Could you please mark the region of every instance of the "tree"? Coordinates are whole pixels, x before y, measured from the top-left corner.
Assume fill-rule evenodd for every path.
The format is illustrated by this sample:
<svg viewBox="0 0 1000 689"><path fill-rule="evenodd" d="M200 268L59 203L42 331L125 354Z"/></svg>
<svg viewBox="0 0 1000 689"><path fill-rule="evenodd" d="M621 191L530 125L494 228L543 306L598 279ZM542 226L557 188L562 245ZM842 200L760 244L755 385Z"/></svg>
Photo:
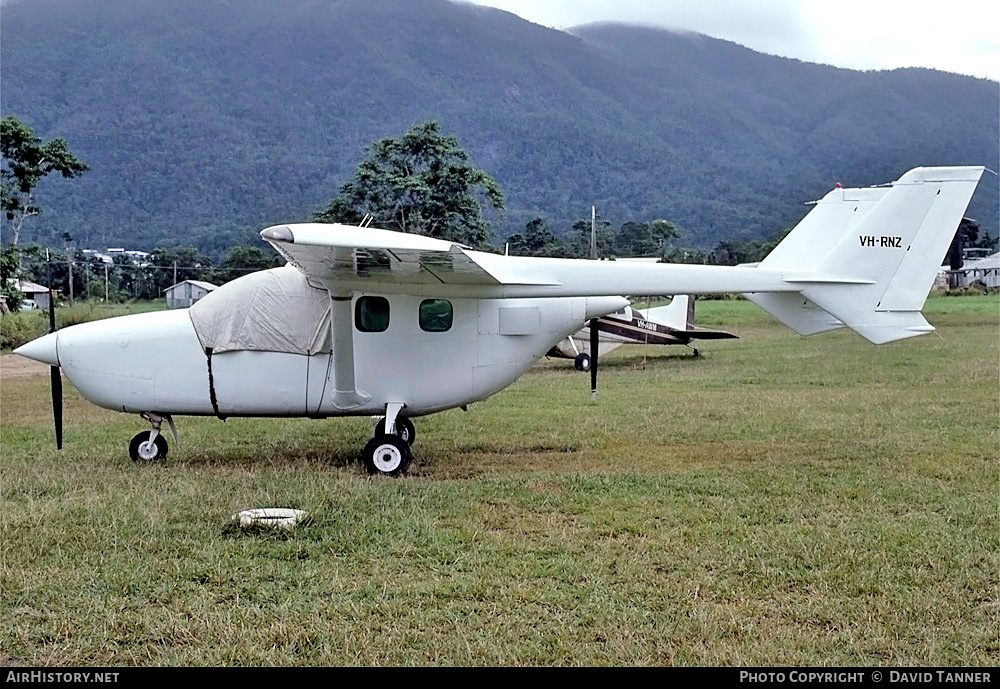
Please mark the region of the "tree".
<svg viewBox="0 0 1000 689"><path fill-rule="evenodd" d="M34 134L32 129L13 116L6 116L0 123L0 147L2 154L2 167L0 171L0 205L8 221L12 222L12 236L10 244L16 246L18 242L24 221L29 217L41 213L42 208L35 203L34 190L41 179L52 172L59 172L66 178L77 177L89 168L71 152L65 139L57 138L44 142Z"/></svg>
<svg viewBox="0 0 1000 689"><path fill-rule="evenodd" d="M787 235L792 228L786 228L773 234L766 240L741 241L737 240L720 240L708 256L708 263L720 265L735 265L762 261Z"/></svg>
<svg viewBox="0 0 1000 689"><path fill-rule="evenodd" d="M759 248L751 242L745 242L737 240L724 239L719 241L715 247L709 255L709 262L713 264L733 266L758 260Z"/></svg>
<svg viewBox="0 0 1000 689"><path fill-rule="evenodd" d="M507 241L511 255L551 257L560 257L566 255L566 249L542 218L534 218L526 224L524 232L511 235Z"/></svg>
<svg viewBox="0 0 1000 689"><path fill-rule="evenodd" d="M368 155L358 166L353 180L344 184L339 193L315 219L326 222L359 223L368 213L381 228L425 235L482 247L489 239L490 227L482 212L488 207L501 211L504 206L503 195L497 183L485 172L472 166L455 138L443 136L437 122L430 121L411 127L401 138L388 138L377 141L368 148Z"/></svg>
<svg viewBox="0 0 1000 689"><path fill-rule="evenodd" d="M280 257L255 246L233 246L226 257L214 272L215 282L222 284L252 272L272 268L281 263Z"/></svg>
<svg viewBox="0 0 1000 689"><path fill-rule="evenodd" d="M980 248L984 248L989 250L992 252L996 252L1000 246L1000 238L991 236L988 230L984 230L982 236L980 237L973 243L969 246Z"/></svg>
<svg viewBox="0 0 1000 689"><path fill-rule="evenodd" d="M568 246L571 257L584 258L591 258L591 253L590 247L591 239L592 223L590 219L580 219L573 223L569 237ZM614 235L609 221L598 216L596 222L596 241L598 258L608 258L614 255Z"/></svg>
<svg viewBox="0 0 1000 689"><path fill-rule="evenodd" d="M662 256L672 240L680 236L674 224L666 220L658 219L648 223L630 222L624 223L615 237L613 245L618 256Z"/></svg>
<svg viewBox="0 0 1000 689"><path fill-rule="evenodd" d="M946 257L946 261L952 270L958 270L964 266L964 248L983 248L995 250L996 241L992 239L986 230L981 238L979 221L964 216L960 222Z"/></svg>
<svg viewBox="0 0 1000 689"><path fill-rule="evenodd" d="M682 248L670 246L663 253L659 262L668 263L695 264L703 264L708 262L708 256L703 250L695 248Z"/></svg>
<svg viewBox="0 0 1000 689"><path fill-rule="evenodd" d="M10 246L0 247L0 294L10 311L19 311L22 298L22 293L16 288L15 281L18 276L20 257L16 247Z"/></svg>
<svg viewBox="0 0 1000 689"><path fill-rule="evenodd" d="M154 298L158 296L156 292L156 281L153 274L162 272L153 268L144 260L137 260L130 256L123 253L118 253L112 256L113 266L112 270L115 278L116 297L120 297L137 299L142 298Z"/></svg>

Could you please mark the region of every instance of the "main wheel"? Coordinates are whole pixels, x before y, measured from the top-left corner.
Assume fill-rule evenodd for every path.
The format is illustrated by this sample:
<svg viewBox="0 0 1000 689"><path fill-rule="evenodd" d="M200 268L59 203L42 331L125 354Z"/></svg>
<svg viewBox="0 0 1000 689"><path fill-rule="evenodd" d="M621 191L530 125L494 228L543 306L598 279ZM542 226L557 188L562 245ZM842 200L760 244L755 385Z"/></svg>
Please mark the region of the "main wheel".
<svg viewBox="0 0 1000 689"><path fill-rule="evenodd" d="M396 421L396 435L403 439L407 444L412 446L415 440L415 428L412 422L408 418L401 416L397 416ZM375 428L375 436L385 435L385 419L383 418L377 424Z"/></svg>
<svg viewBox="0 0 1000 689"><path fill-rule="evenodd" d="M411 461L411 452L409 447L403 439L395 435L381 434L375 436L365 447L362 454L363 462L369 474L376 474L388 476L400 476L406 473Z"/></svg>
<svg viewBox="0 0 1000 689"><path fill-rule="evenodd" d="M591 359L588 353L581 353L574 359L574 366L576 370L586 372L590 370L591 366Z"/></svg>
<svg viewBox="0 0 1000 689"><path fill-rule="evenodd" d="M158 434L152 443L149 442L149 431L144 431L135 435L131 441L129 447L129 455L133 461L149 463L160 461L166 458L168 450L168 445L166 440L162 434Z"/></svg>

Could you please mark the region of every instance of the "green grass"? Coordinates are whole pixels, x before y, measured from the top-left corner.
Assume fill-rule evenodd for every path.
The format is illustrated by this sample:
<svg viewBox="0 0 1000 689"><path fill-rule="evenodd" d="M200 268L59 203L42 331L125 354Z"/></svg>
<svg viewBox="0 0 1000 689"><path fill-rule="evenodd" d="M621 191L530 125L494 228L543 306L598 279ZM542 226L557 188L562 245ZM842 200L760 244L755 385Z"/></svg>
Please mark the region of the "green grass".
<svg viewBox="0 0 1000 689"><path fill-rule="evenodd" d="M369 479L354 460L374 424L364 419L299 420L179 419L182 441L164 466L133 466L124 447L143 422L94 407L67 390L66 448L53 450L46 376L3 382L0 423L2 514L0 661L36 664L596 664L995 665L1000 659L1000 532L998 528L998 331L1000 300L996 297L931 298L925 311L940 333L876 348L847 331L800 339L745 301L699 302L699 323L735 330L743 339L704 343L702 359L681 348L619 350L602 363L600 402L589 403L589 380L565 361L543 361L512 387L481 404L417 420L416 458L410 477L400 480ZM227 524L233 512L262 505L306 508L314 521L286 535L245 534Z"/></svg>

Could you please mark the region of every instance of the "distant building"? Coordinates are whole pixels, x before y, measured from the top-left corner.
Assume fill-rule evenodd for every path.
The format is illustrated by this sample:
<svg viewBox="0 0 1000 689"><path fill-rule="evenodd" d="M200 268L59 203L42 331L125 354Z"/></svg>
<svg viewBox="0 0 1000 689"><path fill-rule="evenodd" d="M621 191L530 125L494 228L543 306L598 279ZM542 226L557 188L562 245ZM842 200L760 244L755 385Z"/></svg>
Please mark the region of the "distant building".
<svg viewBox="0 0 1000 689"><path fill-rule="evenodd" d="M24 280L12 280L14 286L23 296L23 300L32 302L35 306L27 308L40 308L47 309L49 305L49 288L30 281Z"/></svg>
<svg viewBox="0 0 1000 689"><path fill-rule="evenodd" d="M943 270L947 284L951 288L957 288L967 286L975 282L979 282L992 289L1000 288L1000 251L984 258L966 261L961 269L955 270Z"/></svg>
<svg viewBox="0 0 1000 689"><path fill-rule="evenodd" d="M217 286L209 282L196 280L185 280L165 289L166 304L168 308L186 308L192 305L207 294L217 289Z"/></svg>
<svg viewBox="0 0 1000 689"><path fill-rule="evenodd" d="M95 258L106 264L113 264L113 260L110 255L101 253L97 251L89 249L83 249L82 252L87 258Z"/></svg>
<svg viewBox="0 0 1000 689"><path fill-rule="evenodd" d="M123 248L107 248L106 253L113 261L114 257L123 257L129 260L132 264L139 265L148 265L148 258L150 253L136 250L127 250Z"/></svg>

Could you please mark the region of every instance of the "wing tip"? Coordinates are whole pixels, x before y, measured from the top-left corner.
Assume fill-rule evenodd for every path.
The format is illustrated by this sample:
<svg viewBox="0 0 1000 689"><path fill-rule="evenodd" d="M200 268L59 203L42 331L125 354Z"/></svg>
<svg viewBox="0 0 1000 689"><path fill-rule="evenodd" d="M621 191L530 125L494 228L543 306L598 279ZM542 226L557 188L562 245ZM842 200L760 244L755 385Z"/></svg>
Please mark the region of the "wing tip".
<svg viewBox="0 0 1000 689"><path fill-rule="evenodd" d="M286 226L283 225L266 228L260 232L260 236L267 241L275 241L289 243L294 243L294 236L291 229Z"/></svg>

